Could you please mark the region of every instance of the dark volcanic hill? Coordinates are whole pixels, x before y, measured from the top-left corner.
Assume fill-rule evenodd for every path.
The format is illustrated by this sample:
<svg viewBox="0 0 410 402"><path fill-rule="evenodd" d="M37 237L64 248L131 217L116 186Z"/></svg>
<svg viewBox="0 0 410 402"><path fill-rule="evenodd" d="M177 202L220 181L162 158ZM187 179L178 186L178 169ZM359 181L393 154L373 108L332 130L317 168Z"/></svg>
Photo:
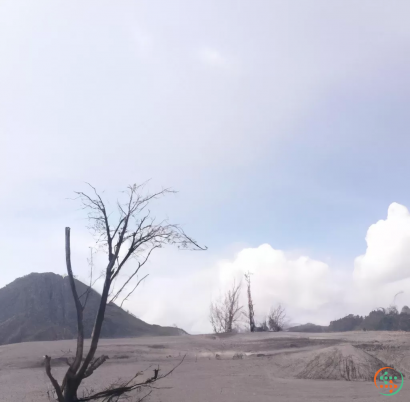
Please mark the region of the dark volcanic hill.
<svg viewBox="0 0 410 402"><path fill-rule="evenodd" d="M52 273L33 273L24 277L17 279L0 290L0 345L5 344L32 341L70 339L76 338L76 312L68 278ZM101 337L110 338L149 336L174 335L186 334L183 330L171 327L163 327L156 325L150 325L126 312L116 305L112 303L107 306ZM97 309L100 301L100 295L92 289L84 313L84 319L85 337L90 338ZM77 291L79 295L83 294L87 287L81 282L76 280Z"/></svg>

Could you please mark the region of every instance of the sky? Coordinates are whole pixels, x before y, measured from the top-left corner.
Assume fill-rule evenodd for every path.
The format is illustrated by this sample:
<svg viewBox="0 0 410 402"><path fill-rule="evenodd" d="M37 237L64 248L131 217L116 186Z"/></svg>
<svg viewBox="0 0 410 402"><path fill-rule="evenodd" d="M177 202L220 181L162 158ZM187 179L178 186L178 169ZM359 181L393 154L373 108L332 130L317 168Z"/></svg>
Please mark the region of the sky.
<svg viewBox="0 0 410 402"><path fill-rule="evenodd" d="M374 308L391 304L396 293L399 307L410 303L410 168L409 149L410 47L409 2L368 0L256 1L209 0L205 2L181 1L18 1L0 0L0 223L0 239L3 253L0 287L30 272L65 272L64 227L71 226L74 269L80 279L88 280L87 256L93 240L87 229L86 216L72 192L88 190L85 182L92 183L112 206L127 185L149 181L149 191L170 187L179 191L151 205L155 215L182 225L185 231L209 249L203 252L189 252L166 248L154 255L143 272L151 274L123 306L145 321L162 325L177 325L194 334L212 331L208 321L209 305L246 271L251 271L256 315L260 320L270 307L282 302L292 322L326 324L349 313L364 315ZM103 270L105 258L97 255L96 262Z"/></svg>

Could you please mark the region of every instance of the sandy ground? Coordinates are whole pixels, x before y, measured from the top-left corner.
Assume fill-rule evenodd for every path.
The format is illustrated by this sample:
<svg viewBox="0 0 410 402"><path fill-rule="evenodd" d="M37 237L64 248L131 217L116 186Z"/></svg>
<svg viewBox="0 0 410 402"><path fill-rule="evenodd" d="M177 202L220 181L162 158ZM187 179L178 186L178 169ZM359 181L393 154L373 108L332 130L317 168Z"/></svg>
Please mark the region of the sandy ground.
<svg viewBox="0 0 410 402"><path fill-rule="evenodd" d="M279 402L322 401L372 401L384 399L372 381L354 380L365 373L372 377L380 362L393 367L405 374L403 389L391 400L410 401L410 334L398 332L360 332L321 334L279 333L263 333L217 336L212 335L101 340L98 354L107 354L109 359L93 376L85 380L84 386L88 389L101 390L114 380L131 378L137 371L146 370L145 378L153 374L153 369L159 365L161 374L167 372L186 355L184 362L168 377L157 383L158 388L144 401L153 402L219 402L275 401ZM60 381L66 368L63 361L69 350L75 351L75 341L57 341L53 342L37 342L0 346L0 402L48 402L46 391L51 387L42 366L42 356L47 354L53 357L53 373ZM336 379L302 379L300 375L319 376L323 372L325 378L340 378ZM345 380L346 371L353 381ZM337 355L343 362L333 362ZM349 365L361 365L352 369Z"/></svg>

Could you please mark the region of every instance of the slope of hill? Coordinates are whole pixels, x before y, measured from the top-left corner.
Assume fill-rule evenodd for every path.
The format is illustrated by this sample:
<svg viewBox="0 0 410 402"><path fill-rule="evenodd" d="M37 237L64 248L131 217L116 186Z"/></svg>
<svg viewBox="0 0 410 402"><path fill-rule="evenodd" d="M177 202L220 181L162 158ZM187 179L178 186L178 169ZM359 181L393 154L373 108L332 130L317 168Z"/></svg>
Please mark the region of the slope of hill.
<svg viewBox="0 0 410 402"><path fill-rule="evenodd" d="M53 273L34 273L18 279L0 289L0 345L5 344L32 341L68 339L76 338L76 314L74 302L71 293L68 277L64 278ZM171 327L163 327L156 325L150 325L126 312L116 305L112 303L107 306L102 332L102 338L112 338L146 336L176 335L187 334L183 330ZM100 301L100 296L96 291L92 290L89 296L87 305L84 311L84 320L85 336L90 338L96 312ZM76 280L77 291L79 295L83 294L87 287L81 282Z"/></svg>
<svg viewBox="0 0 410 402"><path fill-rule="evenodd" d="M311 332L313 333L326 332L327 328L328 327L325 327L317 325L310 323L306 323L308 324L299 325L288 328L288 331L291 332Z"/></svg>

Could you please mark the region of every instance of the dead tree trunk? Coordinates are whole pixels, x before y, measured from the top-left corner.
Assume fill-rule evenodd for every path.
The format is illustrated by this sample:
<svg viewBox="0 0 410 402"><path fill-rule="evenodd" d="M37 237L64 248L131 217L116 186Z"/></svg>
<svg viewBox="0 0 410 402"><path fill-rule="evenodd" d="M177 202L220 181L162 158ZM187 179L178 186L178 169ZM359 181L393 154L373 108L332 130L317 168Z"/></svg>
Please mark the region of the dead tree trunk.
<svg viewBox="0 0 410 402"><path fill-rule="evenodd" d="M251 282L250 277L251 273L249 272L245 274L245 278L247 283L248 305L248 311L250 330L252 332L254 332L256 327L254 319L254 311L252 298L251 293Z"/></svg>

